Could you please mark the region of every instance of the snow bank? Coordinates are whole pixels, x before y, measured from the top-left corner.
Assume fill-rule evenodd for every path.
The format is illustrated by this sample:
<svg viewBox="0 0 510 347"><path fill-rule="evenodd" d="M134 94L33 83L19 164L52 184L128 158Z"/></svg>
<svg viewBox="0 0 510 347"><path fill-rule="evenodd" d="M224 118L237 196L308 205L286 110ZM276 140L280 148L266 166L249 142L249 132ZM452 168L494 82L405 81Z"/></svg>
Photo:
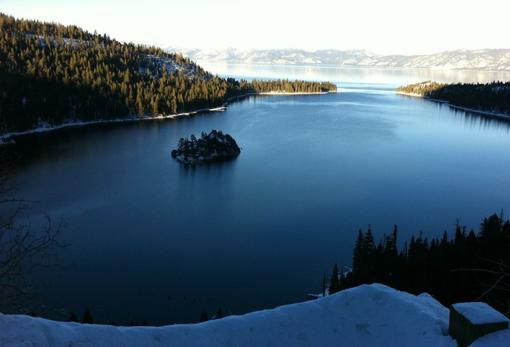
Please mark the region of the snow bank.
<svg viewBox="0 0 510 347"><path fill-rule="evenodd" d="M471 344L470 347L506 347L510 346L510 329L506 329L489 334L480 338Z"/></svg>
<svg viewBox="0 0 510 347"><path fill-rule="evenodd" d="M58 322L21 315L0 315L0 346L177 346L181 347L192 346L340 346L456 346L455 342L446 335L448 318L448 310L428 295L416 296L377 284L361 286L340 292L333 295L312 301L279 307L275 309L255 312L241 316L233 316L198 324L176 325L160 327L117 327L102 325L83 325L78 323Z"/></svg>

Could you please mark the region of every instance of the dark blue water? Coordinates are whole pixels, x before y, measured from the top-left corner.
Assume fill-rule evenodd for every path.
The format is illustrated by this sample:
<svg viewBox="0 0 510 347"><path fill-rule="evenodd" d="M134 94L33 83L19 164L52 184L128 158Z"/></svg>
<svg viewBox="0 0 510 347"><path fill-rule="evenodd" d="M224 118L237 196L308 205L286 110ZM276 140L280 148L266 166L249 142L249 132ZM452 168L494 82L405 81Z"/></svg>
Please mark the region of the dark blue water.
<svg viewBox="0 0 510 347"><path fill-rule="evenodd" d="M66 221L61 238L70 246L59 250L59 266L42 270L32 280L47 307L79 312L89 305L96 320L123 322L147 320L151 323L197 321L202 310L239 313L304 300L307 293L319 291L323 272L329 272L333 264L351 264L351 251L357 230L371 224L377 236L390 231L395 223L399 225L402 239L420 231L429 236L439 236L445 229L452 230L456 220L476 229L481 218L502 208L510 209L510 124L467 114L433 102L395 95L391 85L369 84L342 84L342 93L325 95L253 97L231 105L226 112L200 115L187 119L90 128L63 132L32 139L16 148L25 157L15 176L20 196L39 201L34 208ZM185 169L170 157L170 152L180 137L220 128L231 134L243 149L236 161Z"/></svg>

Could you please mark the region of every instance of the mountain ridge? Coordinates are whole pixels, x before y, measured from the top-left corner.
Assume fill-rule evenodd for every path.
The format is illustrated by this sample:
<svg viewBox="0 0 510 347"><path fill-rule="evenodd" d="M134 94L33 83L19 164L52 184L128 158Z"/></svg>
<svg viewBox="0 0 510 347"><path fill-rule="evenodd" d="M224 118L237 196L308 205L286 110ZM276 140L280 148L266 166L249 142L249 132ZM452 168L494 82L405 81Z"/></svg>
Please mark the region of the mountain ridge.
<svg viewBox="0 0 510 347"><path fill-rule="evenodd" d="M404 55L395 54L387 55L372 53L367 50L344 50L328 49L309 51L302 49L264 49L242 50L232 48L224 49L184 49L168 47L167 52L179 52L191 59L200 63L228 63L232 64L239 63L304 65L333 65L347 67L405 68L443 69L460 70L505 71L510 71L510 49L453 50L430 54Z"/></svg>

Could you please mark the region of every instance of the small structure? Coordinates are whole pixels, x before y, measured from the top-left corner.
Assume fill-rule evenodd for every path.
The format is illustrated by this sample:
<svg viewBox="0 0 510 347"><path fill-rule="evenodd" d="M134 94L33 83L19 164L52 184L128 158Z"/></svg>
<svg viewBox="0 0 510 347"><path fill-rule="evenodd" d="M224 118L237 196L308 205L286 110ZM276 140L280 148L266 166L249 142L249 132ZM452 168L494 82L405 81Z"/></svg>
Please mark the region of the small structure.
<svg viewBox="0 0 510 347"><path fill-rule="evenodd" d="M460 303L454 304L450 307L449 326L449 333L458 343L460 347L464 347L469 345L477 339L483 336L496 331L509 328L509 321L504 315L497 311L487 304L482 302L469 302L467 303Z"/></svg>

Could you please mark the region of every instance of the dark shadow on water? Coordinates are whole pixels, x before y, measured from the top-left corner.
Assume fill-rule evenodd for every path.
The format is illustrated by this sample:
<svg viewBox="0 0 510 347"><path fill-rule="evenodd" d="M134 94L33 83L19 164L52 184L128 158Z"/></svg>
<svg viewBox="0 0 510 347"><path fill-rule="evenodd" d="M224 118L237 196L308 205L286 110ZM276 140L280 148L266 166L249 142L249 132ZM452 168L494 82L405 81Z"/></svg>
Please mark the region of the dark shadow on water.
<svg viewBox="0 0 510 347"><path fill-rule="evenodd" d="M71 142L78 141L82 143L93 142L95 138L100 139L106 138L119 130L126 130L158 128L164 125L164 122L170 122L174 120L147 120L140 121L112 123L86 124L88 125L57 129L50 131L19 136L15 138L15 143L6 147L8 151L14 154L19 158L18 163L21 165L33 162L37 162L60 158L73 155L76 148L67 145Z"/></svg>
<svg viewBox="0 0 510 347"><path fill-rule="evenodd" d="M455 107L451 107L448 103L440 102L436 102L438 109L447 109L455 119L461 120L463 124L471 128L476 128L482 130L491 128L504 130L510 133L510 116L506 119L501 117L497 117L480 113L473 111L463 110ZM431 101L423 98L422 102L429 102Z"/></svg>
<svg viewBox="0 0 510 347"><path fill-rule="evenodd" d="M198 179L206 180L210 184L221 184L223 192L227 191L229 186L232 184L231 179L235 172L236 163L239 159L237 158L210 163L204 163L196 165L186 165L179 163L170 157L170 160L174 161L179 165L178 174L178 183L184 187L194 186L195 180Z"/></svg>
<svg viewBox="0 0 510 347"><path fill-rule="evenodd" d="M503 125L507 128L510 124L510 82L493 82L485 84L475 83L466 83L444 84L429 81L399 88L399 91L410 94L418 94L426 98L437 102L442 105L443 102L457 114L462 113L470 121L465 123L473 126L472 117L476 117L480 119L479 125L482 129L492 125Z"/></svg>

